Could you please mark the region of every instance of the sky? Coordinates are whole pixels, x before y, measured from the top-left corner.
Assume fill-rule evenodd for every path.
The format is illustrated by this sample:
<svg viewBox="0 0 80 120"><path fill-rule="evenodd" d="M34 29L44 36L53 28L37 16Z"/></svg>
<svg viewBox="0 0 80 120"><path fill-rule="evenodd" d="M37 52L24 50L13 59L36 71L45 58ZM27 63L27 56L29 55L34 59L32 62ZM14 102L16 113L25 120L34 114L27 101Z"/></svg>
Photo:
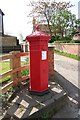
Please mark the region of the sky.
<svg viewBox="0 0 80 120"><path fill-rule="evenodd" d="M29 0L0 0L0 9L2 9L2 11L3 11L5 15L4 16L4 30L5 34L9 34L17 37L18 39L21 33L23 35L23 39L24 38L28 35L32 33L32 18L28 17L27 17L31 9L28 5L27 7L28 2L29 4ZM69 0L74 6L75 4L75 6L71 8L71 12L74 14L76 14L77 19L78 17L78 3L80 0ZM56 0L59 1L65 1L67 0ZM68 0L66 1L68 2Z"/></svg>

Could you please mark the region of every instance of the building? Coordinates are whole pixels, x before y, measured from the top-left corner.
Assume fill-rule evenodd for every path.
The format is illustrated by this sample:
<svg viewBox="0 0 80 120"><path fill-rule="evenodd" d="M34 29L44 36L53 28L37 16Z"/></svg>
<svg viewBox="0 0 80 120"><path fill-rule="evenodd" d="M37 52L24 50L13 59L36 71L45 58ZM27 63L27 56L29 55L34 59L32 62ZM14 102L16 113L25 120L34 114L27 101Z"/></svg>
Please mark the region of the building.
<svg viewBox="0 0 80 120"><path fill-rule="evenodd" d="M73 40L80 40L80 26L78 26L76 31L73 37Z"/></svg>
<svg viewBox="0 0 80 120"><path fill-rule="evenodd" d="M0 35L4 35L4 31L3 22L3 18L4 14L0 8Z"/></svg>
<svg viewBox="0 0 80 120"><path fill-rule="evenodd" d="M5 35L4 32L3 19L4 14L0 8L0 53L7 53L13 51L21 51L21 46L19 44L19 40L17 40L17 37L9 35Z"/></svg>

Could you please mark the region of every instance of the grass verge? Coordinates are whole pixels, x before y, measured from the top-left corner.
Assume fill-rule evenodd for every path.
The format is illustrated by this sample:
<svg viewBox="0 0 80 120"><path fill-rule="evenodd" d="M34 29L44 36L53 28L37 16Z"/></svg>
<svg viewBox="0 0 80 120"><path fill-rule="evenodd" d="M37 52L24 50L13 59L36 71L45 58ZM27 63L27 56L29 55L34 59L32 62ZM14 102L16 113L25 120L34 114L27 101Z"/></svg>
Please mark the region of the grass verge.
<svg viewBox="0 0 80 120"><path fill-rule="evenodd" d="M8 61L3 61L1 62L0 63L0 74L4 73L10 70L10 62ZM6 81L8 81L12 78L11 77L10 75L2 79L0 79L0 83L2 83Z"/></svg>
<svg viewBox="0 0 80 120"><path fill-rule="evenodd" d="M0 62L0 74L5 73L10 70L10 61L4 61ZM11 75L8 76L2 79L0 79L0 84L8 81L11 79ZM26 70L22 70L21 73L22 76L25 76L29 75L29 69L24 69ZM21 66L24 66L29 64L29 61L27 57L25 60L26 61L21 61Z"/></svg>
<svg viewBox="0 0 80 120"><path fill-rule="evenodd" d="M8 61L4 61L0 62L0 74L5 73L5 72L10 70L10 62Z"/></svg>
<svg viewBox="0 0 80 120"><path fill-rule="evenodd" d="M54 53L56 53L60 55L66 56L67 57L72 58L76 60L80 60L80 56L74 55L69 53L58 51L60 50L54 50Z"/></svg>

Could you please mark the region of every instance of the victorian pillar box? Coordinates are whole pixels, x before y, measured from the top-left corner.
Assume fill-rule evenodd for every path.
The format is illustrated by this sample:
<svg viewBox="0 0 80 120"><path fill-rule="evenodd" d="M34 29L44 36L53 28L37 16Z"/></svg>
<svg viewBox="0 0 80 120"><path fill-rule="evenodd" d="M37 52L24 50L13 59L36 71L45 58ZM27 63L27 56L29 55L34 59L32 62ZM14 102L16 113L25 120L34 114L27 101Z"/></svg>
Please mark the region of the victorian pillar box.
<svg viewBox="0 0 80 120"><path fill-rule="evenodd" d="M36 29L36 31L30 35L25 38L29 41L30 51L30 92L33 94L42 95L48 92L48 41L50 38L50 36L45 34L45 33L39 31L39 27L38 29L39 26L37 26Z"/></svg>

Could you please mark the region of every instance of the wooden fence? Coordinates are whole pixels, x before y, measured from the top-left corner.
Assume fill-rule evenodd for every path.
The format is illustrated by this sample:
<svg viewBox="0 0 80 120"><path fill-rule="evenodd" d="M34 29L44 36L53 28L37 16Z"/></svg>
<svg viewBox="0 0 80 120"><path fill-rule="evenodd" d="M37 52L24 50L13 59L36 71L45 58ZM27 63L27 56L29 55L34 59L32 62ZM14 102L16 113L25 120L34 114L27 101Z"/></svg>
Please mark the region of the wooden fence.
<svg viewBox="0 0 80 120"><path fill-rule="evenodd" d="M0 74L0 80L4 78L9 75L11 75L11 79L10 82L9 82L6 84L2 86L1 85L0 92L2 94L6 93L9 89L9 88L18 84L21 82L30 78L29 76L23 76L22 78L21 71L22 70L28 69L31 67L29 65L23 66L21 66L21 56L29 56L29 52L22 53L24 52L21 53L18 51L15 52L16 51L11 52L8 54L0 56L0 61L1 61L5 60L10 59L10 70L5 73Z"/></svg>

